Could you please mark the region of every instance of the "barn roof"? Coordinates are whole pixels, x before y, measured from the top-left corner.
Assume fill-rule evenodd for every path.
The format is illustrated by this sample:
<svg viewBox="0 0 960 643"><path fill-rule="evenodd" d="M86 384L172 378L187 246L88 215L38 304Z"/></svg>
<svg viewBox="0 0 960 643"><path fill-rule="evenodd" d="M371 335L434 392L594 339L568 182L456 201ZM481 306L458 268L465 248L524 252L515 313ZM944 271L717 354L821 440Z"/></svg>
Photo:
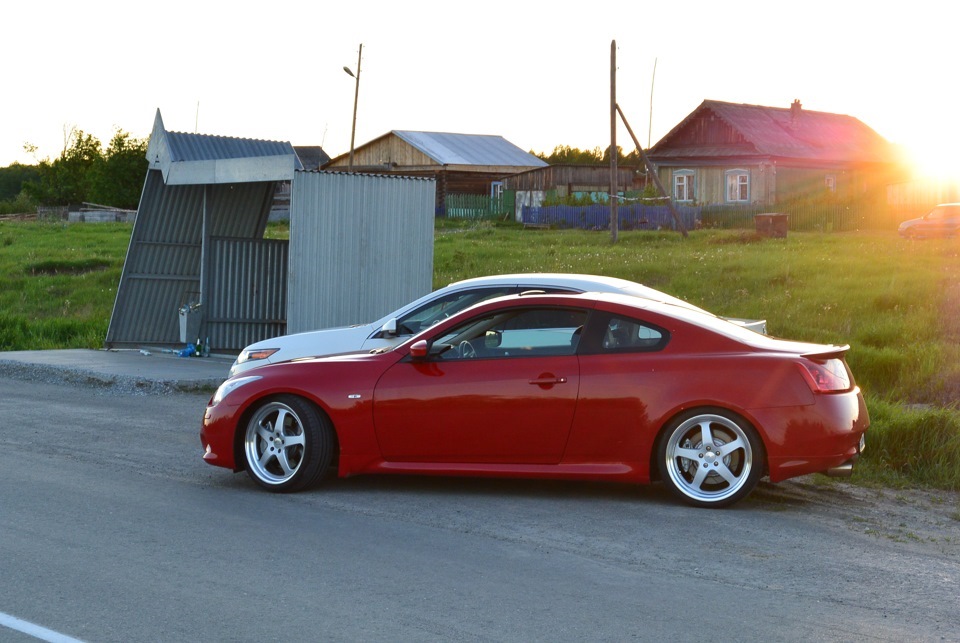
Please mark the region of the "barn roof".
<svg viewBox="0 0 960 643"><path fill-rule="evenodd" d="M151 168L161 170L165 183L172 185L186 185L291 180L295 171L304 169L292 145L288 142L272 141L166 131L159 109L157 110L153 129L148 145L146 156Z"/></svg>
<svg viewBox="0 0 960 643"><path fill-rule="evenodd" d="M439 166L481 166L485 167L498 166L531 168L544 167L549 165L534 155L524 151L499 135L482 135L399 130L393 130L358 147L358 150L373 146L390 137L395 137L414 148ZM339 166L349 154L342 154L331 160L325 167Z"/></svg>
<svg viewBox="0 0 960 643"><path fill-rule="evenodd" d="M498 135L480 135L399 130L393 130L392 133L442 165L470 165L540 167L548 165L544 161L520 148Z"/></svg>
<svg viewBox="0 0 960 643"><path fill-rule="evenodd" d="M706 100L650 149L650 156L659 159L701 157L760 156L838 162L889 162L892 158L892 149L889 143L864 123L852 116L806 110L796 100L790 108L781 108ZM697 121L716 117L741 136L741 142L734 144L723 141L696 141L690 134Z"/></svg>

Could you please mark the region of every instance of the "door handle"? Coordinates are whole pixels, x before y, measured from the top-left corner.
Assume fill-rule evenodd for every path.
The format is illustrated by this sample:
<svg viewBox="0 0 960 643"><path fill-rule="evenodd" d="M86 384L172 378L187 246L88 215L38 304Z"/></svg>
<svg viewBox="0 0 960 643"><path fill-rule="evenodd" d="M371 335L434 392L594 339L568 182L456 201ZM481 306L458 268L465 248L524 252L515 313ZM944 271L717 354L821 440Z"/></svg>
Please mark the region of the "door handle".
<svg viewBox="0 0 960 643"><path fill-rule="evenodd" d="M562 383L566 383L567 379L565 377L547 376L541 376L541 377L529 380L530 385L535 385L544 386Z"/></svg>

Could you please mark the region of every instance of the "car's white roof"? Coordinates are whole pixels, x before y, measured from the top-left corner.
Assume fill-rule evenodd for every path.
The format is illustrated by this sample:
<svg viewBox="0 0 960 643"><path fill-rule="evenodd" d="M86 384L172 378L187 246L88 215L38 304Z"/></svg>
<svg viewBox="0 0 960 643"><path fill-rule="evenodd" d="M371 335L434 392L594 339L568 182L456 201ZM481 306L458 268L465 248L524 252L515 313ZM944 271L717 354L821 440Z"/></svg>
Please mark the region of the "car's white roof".
<svg viewBox="0 0 960 643"><path fill-rule="evenodd" d="M473 278L451 283L446 289L492 285L515 284L519 286L527 285L534 286L567 288L584 292L599 292L620 293L693 309L702 312L706 311L683 300L647 286L631 281L613 277L584 274L552 273L517 273Z"/></svg>
<svg viewBox="0 0 960 643"><path fill-rule="evenodd" d="M621 289L637 285L635 282L617 278L605 276L582 274L556 273L517 273L511 274L495 275L471 278L450 283L448 287L461 286L516 284L521 285L525 283L538 284L546 282L560 286L566 286L579 288L586 286L606 285L613 289Z"/></svg>

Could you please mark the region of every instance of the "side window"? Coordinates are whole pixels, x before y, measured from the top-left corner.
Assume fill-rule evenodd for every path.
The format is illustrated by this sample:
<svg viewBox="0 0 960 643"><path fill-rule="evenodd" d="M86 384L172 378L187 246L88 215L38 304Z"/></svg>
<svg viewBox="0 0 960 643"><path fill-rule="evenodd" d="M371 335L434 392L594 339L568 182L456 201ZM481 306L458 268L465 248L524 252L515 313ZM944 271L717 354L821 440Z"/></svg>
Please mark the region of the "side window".
<svg viewBox="0 0 960 643"><path fill-rule="evenodd" d="M726 173L726 202L745 202L749 201L749 174L746 170L738 169L736 170L728 170Z"/></svg>
<svg viewBox="0 0 960 643"><path fill-rule="evenodd" d="M694 194L694 174L693 170L678 170L673 173L674 183L674 199L677 201L693 201L695 197Z"/></svg>
<svg viewBox="0 0 960 643"><path fill-rule="evenodd" d="M601 352L622 351L652 351L662 349L667 343L668 335L666 331L634 319L612 316L607 323L601 342Z"/></svg>
<svg viewBox="0 0 960 643"><path fill-rule="evenodd" d="M575 292L565 288L503 285L494 287L476 288L454 292L428 302L397 319L397 329L399 335L407 336L415 334L473 305L489 299L522 292L535 290L550 293Z"/></svg>
<svg viewBox="0 0 960 643"><path fill-rule="evenodd" d="M475 289L453 292L432 301L408 313L397 320L398 335L413 335L470 306L488 299L515 293L517 289L511 285L500 287Z"/></svg>
<svg viewBox="0 0 960 643"><path fill-rule="evenodd" d="M587 318L587 312L580 309L558 308L519 308L471 319L434 340L431 349L431 355L444 361L462 359L573 355L577 350L582 330Z"/></svg>

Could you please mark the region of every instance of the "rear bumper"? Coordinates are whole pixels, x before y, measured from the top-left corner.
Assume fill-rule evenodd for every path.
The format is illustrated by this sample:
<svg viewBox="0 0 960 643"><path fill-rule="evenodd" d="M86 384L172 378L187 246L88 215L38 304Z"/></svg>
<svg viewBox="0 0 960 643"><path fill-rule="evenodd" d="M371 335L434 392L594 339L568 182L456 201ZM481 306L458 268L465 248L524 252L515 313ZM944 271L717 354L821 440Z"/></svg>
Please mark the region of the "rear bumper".
<svg viewBox="0 0 960 643"><path fill-rule="evenodd" d="M852 474L854 466L865 448L865 435L861 435L860 441L857 454L847 461L839 465L823 471L824 474L831 477L843 478L850 477Z"/></svg>
<svg viewBox="0 0 960 643"><path fill-rule="evenodd" d="M870 425L869 415L859 388L846 393L816 395L814 405L791 409L772 409L755 412L759 425L765 428L770 480L774 482L812 473L822 473L836 477L846 477L851 475L855 464L865 445L865 433Z"/></svg>

